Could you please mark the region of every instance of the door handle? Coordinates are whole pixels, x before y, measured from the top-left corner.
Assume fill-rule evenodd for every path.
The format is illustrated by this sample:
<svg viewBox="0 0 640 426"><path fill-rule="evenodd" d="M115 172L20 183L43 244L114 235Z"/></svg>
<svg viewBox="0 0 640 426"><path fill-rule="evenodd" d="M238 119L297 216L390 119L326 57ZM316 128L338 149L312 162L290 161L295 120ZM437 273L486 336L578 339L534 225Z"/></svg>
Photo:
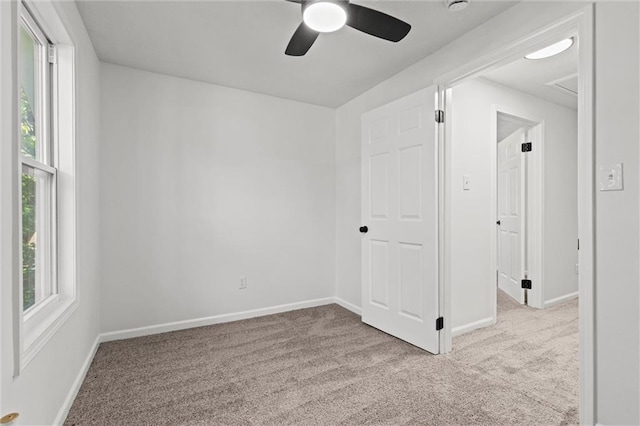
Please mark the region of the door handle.
<svg viewBox="0 0 640 426"><path fill-rule="evenodd" d="M368 227L366 226L361 226L359 229L360 233L367 233L368 231Z"/></svg>
<svg viewBox="0 0 640 426"><path fill-rule="evenodd" d="M501 225L501 221L499 219L496 223L497 225Z"/></svg>
<svg viewBox="0 0 640 426"><path fill-rule="evenodd" d="M14 412L6 415L0 418L0 424L8 424L12 422L19 417L19 413Z"/></svg>

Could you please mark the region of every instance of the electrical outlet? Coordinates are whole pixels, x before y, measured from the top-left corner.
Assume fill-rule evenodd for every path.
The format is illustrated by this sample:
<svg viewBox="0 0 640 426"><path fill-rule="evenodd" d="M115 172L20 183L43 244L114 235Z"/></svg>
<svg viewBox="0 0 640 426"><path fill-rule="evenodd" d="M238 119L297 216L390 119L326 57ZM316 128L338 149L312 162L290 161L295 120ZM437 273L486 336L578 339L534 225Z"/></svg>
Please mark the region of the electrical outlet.
<svg viewBox="0 0 640 426"><path fill-rule="evenodd" d="M600 191L619 191L623 190L623 165L624 164L620 163L603 166L600 166Z"/></svg>
<svg viewBox="0 0 640 426"><path fill-rule="evenodd" d="M241 277L240 278L240 284L239 289L246 289L247 287L247 277L245 276Z"/></svg>
<svg viewBox="0 0 640 426"><path fill-rule="evenodd" d="M579 264L576 264L575 267L575 272L578 276L579 274Z"/></svg>

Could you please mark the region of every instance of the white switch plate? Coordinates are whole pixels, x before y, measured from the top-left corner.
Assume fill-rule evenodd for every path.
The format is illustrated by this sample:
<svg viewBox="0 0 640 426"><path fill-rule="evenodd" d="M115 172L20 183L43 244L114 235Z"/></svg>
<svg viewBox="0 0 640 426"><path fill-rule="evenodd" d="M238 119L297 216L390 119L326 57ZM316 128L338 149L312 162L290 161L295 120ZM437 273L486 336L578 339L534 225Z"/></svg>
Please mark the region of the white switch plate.
<svg viewBox="0 0 640 426"><path fill-rule="evenodd" d="M245 276L241 277L240 278L240 284L239 289L246 289L247 287L247 277Z"/></svg>
<svg viewBox="0 0 640 426"><path fill-rule="evenodd" d="M623 163L619 163L611 165L600 166L599 173L599 177L600 191L618 191L623 190Z"/></svg>
<svg viewBox="0 0 640 426"><path fill-rule="evenodd" d="M468 175L464 175L463 178L463 190L468 191L470 190L470 178Z"/></svg>

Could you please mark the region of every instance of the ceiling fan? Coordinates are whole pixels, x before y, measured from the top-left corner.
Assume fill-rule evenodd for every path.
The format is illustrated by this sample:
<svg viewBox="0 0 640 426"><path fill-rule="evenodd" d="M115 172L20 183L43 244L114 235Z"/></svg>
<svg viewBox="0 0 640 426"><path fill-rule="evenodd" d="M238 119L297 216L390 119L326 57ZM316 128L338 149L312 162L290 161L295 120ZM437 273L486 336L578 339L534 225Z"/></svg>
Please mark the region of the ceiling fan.
<svg viewBox="0 0 640 426"><path fill-rule="evenodd" d="M293 35L286 49L285 54L291 56L304 56L321 33L336 31L346 25L373 36L394 42L402 40L410 31L411 25L401 20L379 11L351 3L347 0L286 0L288 1L301 4L303 20Z"/></svg>

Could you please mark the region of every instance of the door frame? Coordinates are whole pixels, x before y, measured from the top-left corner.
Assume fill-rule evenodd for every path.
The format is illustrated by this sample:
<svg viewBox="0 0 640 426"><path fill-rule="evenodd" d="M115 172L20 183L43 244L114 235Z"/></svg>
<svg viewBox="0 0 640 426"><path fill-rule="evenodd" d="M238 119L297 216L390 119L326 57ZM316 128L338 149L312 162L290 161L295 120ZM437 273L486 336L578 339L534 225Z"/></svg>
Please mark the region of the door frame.
<svg viewBox="0 0 640 426"><path fill-rule="evenodd" d="M578 35L579 53L578 142L578 233L580 240L579 262L580 266L579 285L579 330L580 348L579 355L580 377L580 424L595 424L595 276L594 272L595 258L594 236L595 230L594 214L595 210L594 85L594 17L593 4L582 8L560 20L551 23L526 36L514 41L504 40L503 46L481 57L434 80L438 90L438 108L447 112L451 88L484 72L502 66L531 52L542 48L561 37ZM451 146L449 142L451 133L451 120L445 120L445 125L440 127L438 140L439 222L439 266L442 289L440 300L440 309L445 319L440 338L441 353L451 352L452 342L451 311L451 203L452 184L447 177L451 169Z"/></svg>

